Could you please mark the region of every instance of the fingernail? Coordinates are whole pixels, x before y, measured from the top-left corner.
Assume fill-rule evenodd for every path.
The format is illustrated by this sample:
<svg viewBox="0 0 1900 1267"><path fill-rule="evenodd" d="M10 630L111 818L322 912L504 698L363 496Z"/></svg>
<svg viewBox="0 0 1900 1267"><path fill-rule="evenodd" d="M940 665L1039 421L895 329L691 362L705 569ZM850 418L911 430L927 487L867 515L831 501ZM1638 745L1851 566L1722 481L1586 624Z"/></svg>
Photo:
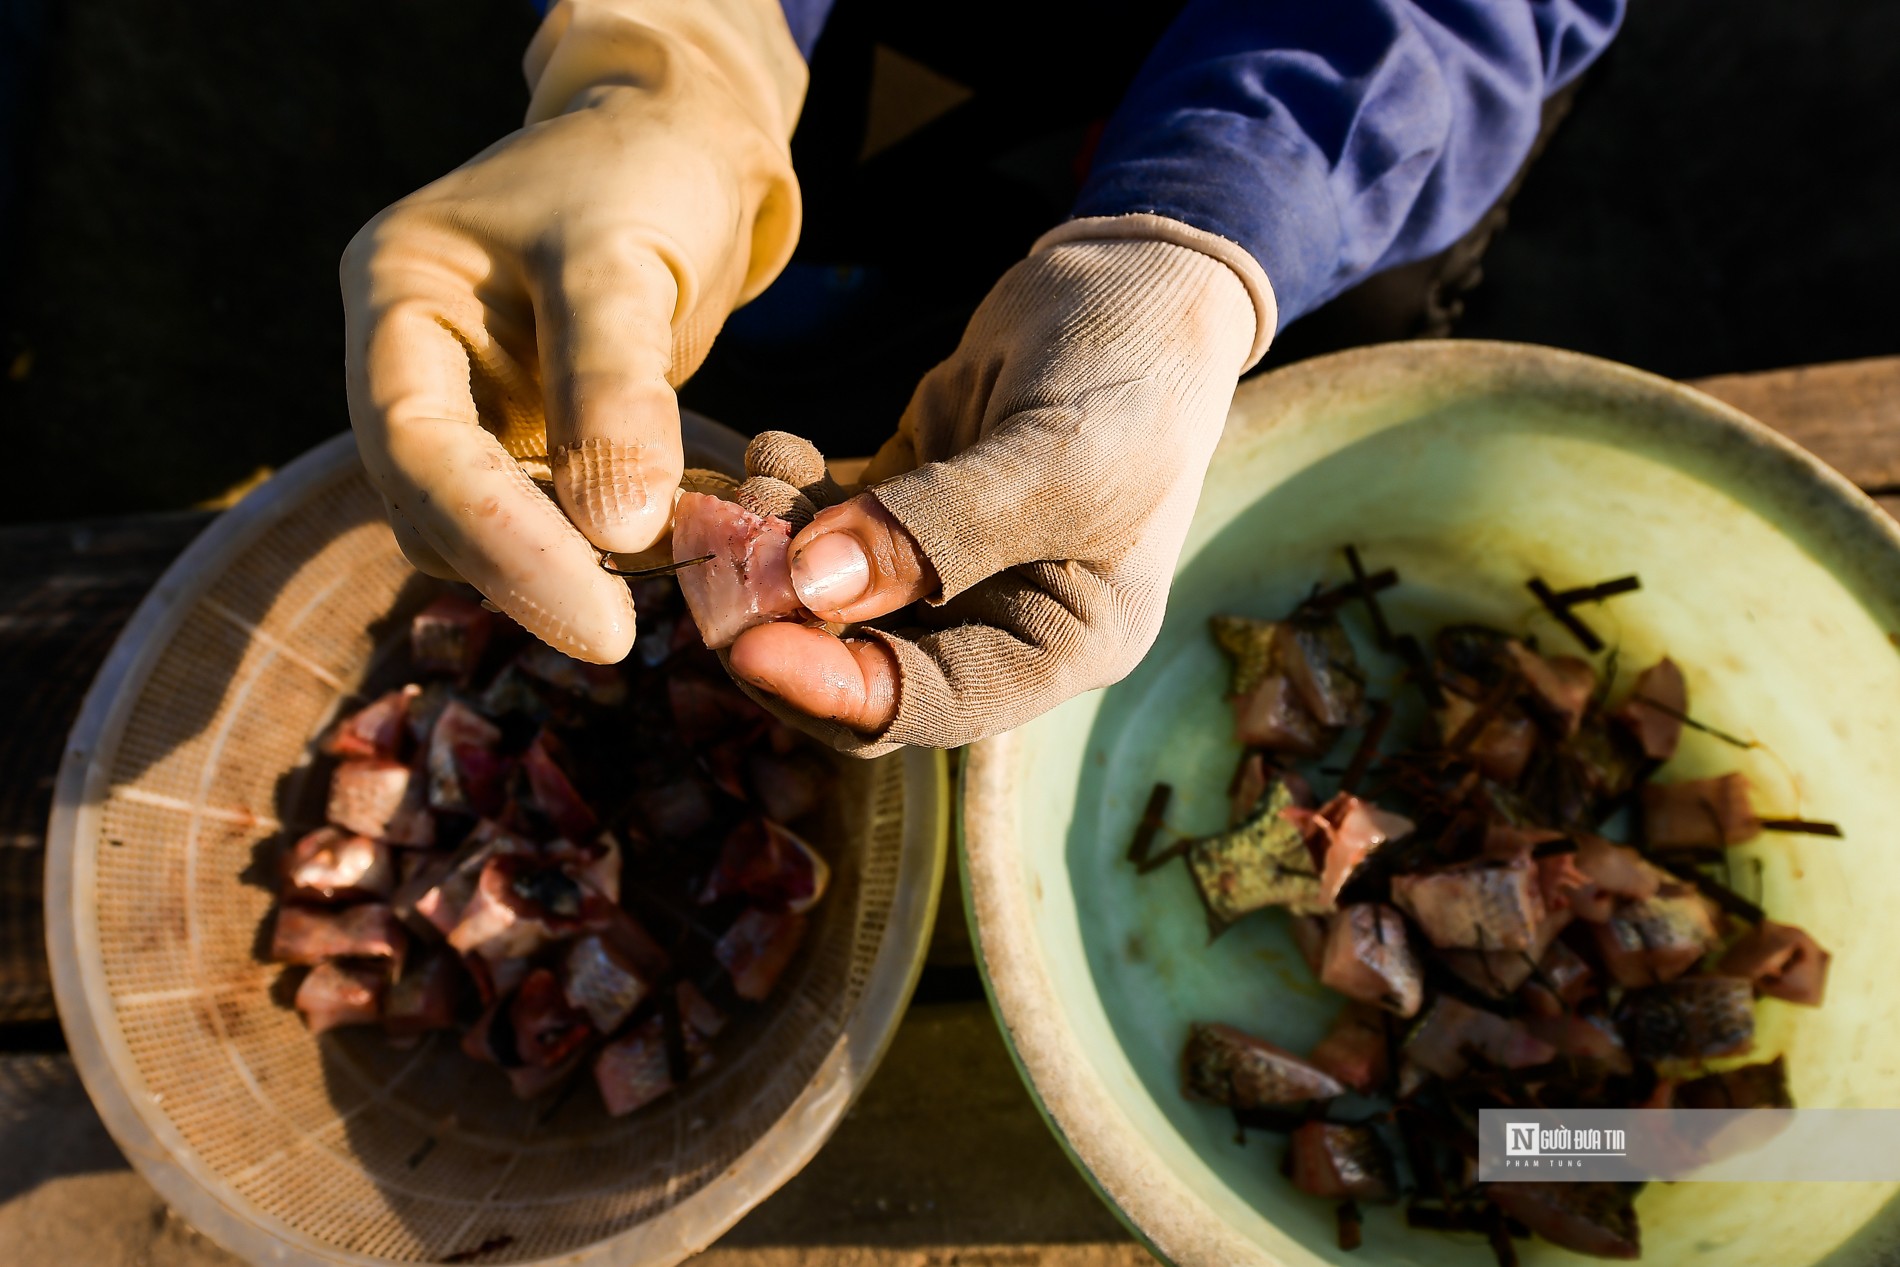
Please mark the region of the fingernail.
<svg viewBox="0 0 1900 1267"><path fill-rule="evenodd" d="M869 588L871 579L870 561L863 547L850 533L841 531L822 534L797 553L791 561L792 581L801 601L809 608L820 611L842 608L863 596Z"/></svg>

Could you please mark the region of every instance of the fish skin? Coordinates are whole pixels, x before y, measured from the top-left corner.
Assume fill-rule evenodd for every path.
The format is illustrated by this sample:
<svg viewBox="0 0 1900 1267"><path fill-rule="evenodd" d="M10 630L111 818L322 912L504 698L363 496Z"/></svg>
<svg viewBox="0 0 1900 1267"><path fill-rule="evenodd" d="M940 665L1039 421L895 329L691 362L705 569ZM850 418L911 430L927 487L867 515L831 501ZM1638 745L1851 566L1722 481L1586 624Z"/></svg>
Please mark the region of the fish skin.
<svg viewBox="0 0 1900 1267"><path fill-rule="evenodd" d="M1346 1088L1336 1079L1288 1051L1225 1024L1199 1023L1192 1025L1183 1054L1184 1083L1188 1096L1243 1109L1302 1103L1341 1095Z"/></svg>
<svg viewBox="0 0 1900 1267"><path fill-rule="evenodd" d="M1734 977L1699 975L1625 992L1616 1017L1629 1049L1639 1058L1656 1061L1698 1061L1739 1054L1752 1047L1754 1031L1753 989L1748 981Z"/></svg>
<svg viewBox="0 0 1900 1267"><path fill-rule="evenodd" d="M1511 1182L1485 1185L1481 1191L1492 1204L1551 1243L1589 1256L1630 1261L1641 1257L1640 1230L1629 1185L1594 1182Z"/></svg>
<svg viewBox="0 0 1900 1267"><path fill-rule="evenodd" d="M1362 903L1344 907L1331 917L1322 953L1321 982L1349 998L1379 1006L1403 1018L1417 1014L1423 995L1423 966L1409 939L1405 923L1398 911L1382 904Z"/></svg>
<svg viewBox="0 0 1900 1267"><path fill-rule="evenodd" d="M817 904L828 887L830 869L822 857L801 837L767 818L751 818L736 826L722 845L719 860L697 898L701 905L743 895L761 909L802 914Z"/></svg>
<svg viewBox="0 0 1900 1267"><path fill-rule="evenodd" d="M792 584L789 567L790 522L776 516L759 517L739 505L708 494L686 492L676 502L673 538L674 561L681 563L711 553L710 561L683 569L677 576L681 591L706 646L715 650L729 646L743 631L764 623L800 617L805 611Z"/></svg>
<svg viewBox="0 0 1900 1267"><path fill-rule="evenodd" d="M640 971L631 957L601 934L587 934L570 943L563 960L563 985L568 1003L586 1013L594 1027L604 1034L613 1033L652 992L655 982Z"/></svg>
<svg viewBox="0 0 1900 1267"><path fill-rule="evenodd" d="M1333 737L1306 709L1299 699L1287 674L1272 674L1260 680L1245 694L1232 697L1235 741L1242 745L1295 756L1319 756L1329 745Z"/></svg>
<svg viewBox="0 0 1900 1267"><path fill-rule="evenodd" d="M1394 876L1391 883L1392 900L1418 923L1434 946L1443 949L1526 951L1536 947L1538 930L1547 917L1535 867L1529 858L1519 858L1507 863L1467 863L1433 872Z"/></svg>
<svg viewBox="0 0 1900 1267"><path fill-rule="evenodd" d="M1454 1079L1466 1072L1474 1055L1490 1066L1511 1069L1546 1063L1557 1055L1556 1049L1519 1022L1469 1005L1449 994L1440 994L1401 1048L1407 1063L1443 1079Z"/></svg>
<svg viewBox="0 0 1900 1267"><path fill-rule="evenodd" d="M427 808L421 803L419 783L409 766L391 760L364 758L343 761L333 773L327 801L326 820L353 833L376 839L393 840L390 827L407 812L419 809L426 820ZM429 821L429 834L432 839L433 820ZM416 833L400 833L407 837Z"/></svg>
<svg viewBox="0 0 1900 1267"><path fill-rule="evenodd" d="M426 751L429 806L442 812L490 815L501 809L501 785L508 766L495 754L503 732L460 700L453 697L442 709L430 733Z"/></svg>
<svg viewBox="0 0 1900 1267"><path fill-rule="evenodd" d="M1332 729L1360 725L1365 721L1365 682L1349 637L1337 618L1297 616L1278 624L1275 633L1279 660L1306 710L1322 725Z"/></svg>
<svg viewBox="0 0 1900 1267"><path fill-rule="evenodd" d="M1320 890L1320 874L1301 828L1283 812L1295 806L1292 792L1284 781L1275 785L1253 816L1239 827L1194 841L1187 853L1190 870L1213 919L1223 927L1243 916L1272 905L1287 905L1296 915L1328 913L1333 907Z"/></svg>

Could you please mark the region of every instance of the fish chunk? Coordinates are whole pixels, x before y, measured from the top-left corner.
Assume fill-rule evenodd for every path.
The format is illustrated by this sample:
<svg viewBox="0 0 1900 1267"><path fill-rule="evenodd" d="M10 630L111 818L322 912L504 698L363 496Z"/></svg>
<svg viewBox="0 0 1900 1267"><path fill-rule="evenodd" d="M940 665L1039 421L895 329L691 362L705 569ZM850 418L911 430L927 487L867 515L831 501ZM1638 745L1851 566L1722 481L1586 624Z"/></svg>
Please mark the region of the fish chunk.
<svg viewBox="0 0 1900 1267"><path fill-rule="evenodd" d="M697 898L701 905L743 895L762 910L802 913L811 909L822 898L829 881L830 869L822 857L802 838L768 819L754 818L741 823L726 838L717 864Z"/></svg>
<svg viewBox="0 0 1900 1267"><path fill-rule="evenodd" d="M475 890L483 866L490 857L505 854L529 854L535 850L531 842L510 832L492 820L480 820L455 853L429 855L397 888L391 905L403 921L425 934L431 929L445 937L455 928Z"/></svg>
<svg viewBox="0 0 1900 1267"><path fill-rule="evenodd" d="M483 865L475 890L447 940L461 954L478 954L491 963L528 956L550 941L605 926L612 903L582 886L553 861L518 855L491 856Z"/></svg>
<svg viewBox="0 0 1900 1267"><path fill-rule="evenodd" d="M402 973L389 987L382 1014L384 1029L393 1037L413 1037L432 1031L453 1028L456 1020L456 1000L462 986L463 973L456 956L438 950L413 958L404 964Z"/></svg>
<svg viewBox="0 0 1900 1267"><path fill-rule="evenodd" d="M1647 986L1673 980L1690 970L1718 942L1717 910L1690 885L1671 880L1649 899L1618 901L1610 919L1593 927L1600 956L1613 981L1625 987Z"/></svg>
<svg viewBox="0 0 1900 1267"><path fill-rule="evenodd" d="M714 955L730 976L735 992L742 998L756 1002L768 997L802 941L806 928L806 918L801 914L773 912L751 908L744 912L715 944Z"/></svg>
<svg viewBox="0 0 1900 1267"><path fill-rule="evenodd" d="M1334 729L1363 724L1366 715L1364 678L1350 640L1338 620L1330 616L1300 616L1277 623L1275 630L1277 659L1309 713L1323 726Z"/></svg>
<svg viewBox="0 0 1900 1267"><path fill-rule="evenodd" d="M1538 962L1537 973L1522 986L1522 997L1528 1009L1535 1015L1554 1016L1573 1010L1595 990L1594 972L1588 962L1562 940L1555 940Z"/></svg>
<svg viewBox="0 0 1900 1267"><path fill-rule="evenodd" d="M1292 791L1283 780L1275 786L1253 816L1238 828L1194 841L1187 854L1190 870L1213 921L1222 927L1252 912L1273 905L1287 905L1296 915L1326 913L1333 907L1321 891L1320 874L1302 828L1283 812L1295 806Z"/></svg>
<svg viewBox="0 0 1900 1267"><path fill-rule="evenodd" d="M1402 1047L1406 1063L1443 1079L1455 1079L1467 1071L1473 1058L1491 1066L1508 1069L1526 1068L1546 1063L1555 1058L1558 1050L1520 1022L1472 1006L1448 994L1440 994Z"/></svg>
<svg viewBox="0 0 1900 1267"><path fill-rule="evenodd" d="M421 694L421 687L412 684L387 693L336 723L321 745L326 754L346 758L376 758L386 760L399 759L406 734L406 717L411 701Z"/></svg>
<svg viewBox="0 0 1900 1267"><path fill-rule="evenodd" d="M1718 963L1717 972L1750 981L1761 994L1799 1004L1821 1006L1831 957L1810 935L1800 928L1764 920L1728 949Z"/></svg>
<svg viewBox="0 0 1900 1267"><path fill-rule="evenodd" d="M1535 866L1527 857L1507 863L1474 862L1427 873L1394 876L1390 885L1394 902L1417 921L1435 947L1499 951L1527 951L1536 946L1539 928L1546 918Z"/></svg>
<svg viewBox="0 0 1900 1267"><path fill-rule="evenodd" d="M1308 1055L1308 1063L1351 1089L1366 1094L1376 1093L1389 1077L1389 1052L1386 1023L1380 1010L1368 1004L1349 1002L1336 1018L1327 1033Z"/></svg>
<svg viewBox="0 0 1900 1267"><path fill-rule="evenodd" d="M777 516L761 518L742 507L712 495L684 492L676 503L673 536L674 560L682 563L711 553L710 561L683 569L678 575L680 589L707 648L727 648L744 630L772 621L797 618L806 612L791 584L788 555L792 526Z"/></svg>
<svg viewBox="0 0 1900 1267"><path fill-rule="evenodd" d="M1641 1256L1639 1224L1633 1203L1635 1185L1601 1182L1513 1182L1486 1185L1481 1191L1492 1204L1549 1242L1574 1252L1609 1259L1635 1260Z"/></svg>
<svg viewBox="0 0 1900 1267"><path fill-rule="evenodd" d="M434 825L427 808L423 784L409 767L394 761L373 758L343 761L332 776L325 816L330 822L353 833L402 845L425 846L433 843Z"/></svg>
<svg viewBox="0 0 1900 1267"><path fill-rule="evenodd" d="M1318 756L1329 746L1332 737L1311 715L1300 700L1289 677L1284 674L1275 674L1259 681L1247 694L1233 696L1234 738L1243 745L1289 755Z"/></svg>
<svg viewBox="0 0 1900 1267"><path fill-rule="evenodd" d="M1555 909L1569 908L1578 918L1599 923L1611 918L1619 901L1644 901L1657 896L1669 875L1644 859L1636 850L1589 835L1578 835L1576 853L1541 860L1540 884L1548 904Z"/></svg>
<svg viewBox="0 0 1900 1267"><path fill-rule="evenodd" d="M563 960L563 984L569 1004L584 1011L600 1033L613 1033L651 993L656 985L654 978L643 972L634 957L604 934L589 934L572 941Z"/></svg>
<svg viewBox="0 0 1900 1267"><path fill-rule="evenodd" d="M1423 992L1423 966L1409 942L1405 922L1397 910L1377 903L1349 905L1330 917L1319 976L1322 983L1352 999L1377 1005L1405 1018L1415 1014L1421 1005Z"/></svg>
<svg viewBox="0 0 1900 1267"><path fill-rule="evenodd" d="M1605 1074L1628 1075L1634 1068L1621 1035L1606 1018L1570 1013L1530 1018L1525 1024L1531 1034L1551 1045L1559 1055L1594 1065Z"/></svg>
<svg viewBox="0 0 1900 1267"><path fill-rule="evenodd" d="M408 942L403 928L387 904L365 903L336 910L318 909L297 905L281 905L277 913L269 958L280 963L315 964L328 958L351 957L402 959Z"/></svg>
<svg viewBox="0 0 1900 1267"><path fill-rule="evenodd" d="M1319 840L1309 842L1322 857L1320 888L1325 901L1332 904L1364 860L1382 846L1409 836L1415 830L1412 821L1400 815L1382 810L1357 796L1341 793L1304 821L1318 833ZM1286 813L1295 822L1302 821L1301 815Z"/></svg>
<svg viewBox="0 0 1900 1267"><path fill-rule="evenodd" d="M555 973L546 968L537 968L529 973L516 991L510 1004L510 1017L513 1024L517 1052L525 1064L543 1068L559 1065L576 1051L592 1033L587 1013L569 1003Z"/></svg>
<svg viewBox="0 0 1900 1267"><path fill-rule="evenodd" d="M1576 734L1597 687L1596 673L1587 661L1573 656L1545 657L1513 639L1506 643L1506 650L1533 698L1557 724L1559 730L1564 737Z"/></svg>
<svg viewBox="0 0 1900 1267"><path fill-rule="evenodd" d="M523 650L513 663L524 672L549 686L602 707L615 707L625 702L627 694L626 678L616 666L595 664L576 659L544 643L534 643Z"/></svg>
<svg viewBox="0 0 1900 1267"><path fill-rule="evenodd" d="M624 1116L658 1099L675 1088L668 1054L664 1023L660 1017L651 1017L623 1037L607 1044L594 1061L594 1076L609 1116ZM682 1026L690 1074L702 1073L710 1063L710 1056L701 1037L689 1027Z"/></svg>
<svg viewBox="0 0 1900 1267"><path fill-rule="evenodd" d="M348 833L333 827L323 827L304 836L293 846L283 861L284 897L288 900L322 902L390 897L395 883L395 871L388 846L368 837Z"/></svg>
<svg viewBox="0 0 1900 1267"><path fill-rule="evenodd" d="M822 759L808 752L798 752L783 755L767 751L752 753L746 761L746 782L758 806L768 819L781 823L789 823L805 817L822 804L835 779L832 767Z"/></svg>
<svg viewBox="0 0 1900 1267"><path fill-rule="evenodd" d="M559 739L544 726L536 735L522 756L521 765L529 784L534 807L553 827L558 834L572 840L591 838L599 826L596 815L576 789L565 767L565 750Z"/></svg>
<svg viewBox="0 0 1900 1267"><path fill-rule="evenodd" d="M1445 949L1437 956L1442 965L1488 997L1502 1000L1517 991L1534 977L1539 962L1557 943L1556 938L1573 918L1569 911L1548 911L1534 927L1531 946L1520 950Z"/></svg>
<svg viewBox="0 0 1900 1267"><path fill-rule="evenodd" d="M610 902L619 902L621 894L622 854L618 839L611 832L603 832L590 844L577 844L564 839L549 842L544 848L544 856L559 863L567 874Z"/></svg>
<svg viewBox="0 0 1900 1267"><path fill-rule="evenodd" d="M1243 1109L1295 1104L1341 1095L1346 1088L1335 1078L1289 1052L1223 1023L1192 1024L1183 1055L1184 1083L1188 1096Z"/></svg>
<svg viewBox="0 0 1900 1267"><path fill-rule="evenodd" d="M497 753L502 731L458 699L451 699L439 714L428 738L426 762L429 806L438 811L489 816L500 811L505 793L504 786L510 763Z"/></svg>
<svg viewBox="0 0 1900 1267"><path fill-rule="evenodd" d="M293 1005L303 1017L311 1033L318 1034L343 1026L375 1023L379 1018L388 977L386 966L324 962L315 966L298 986Z"/></svg>
<svg viewBox="0 0 1900 1267"><path fill-rule="evenodd" d="M1785 1058L1777 1056L1774 1060L1723 1071L1680 1083L1673 1089L1672 1106L1687 1109L1744 1109L1759 1108L1784 1109L1794 1107L1787 1084Z"/></svg>
<svg viewBox="0 0 1900 1267"><path fill-rule="evenodd" d="M1648 844L1659 847L1690 846L1734 846L1759 836L1761 828L1750 803L1750 783L1746 775L1737 772L1715 778L1671 783L1647 783L1643 789L1643 823Z"/></svg>
<svg viewBox="0 0 1900 1267"><path fill-rule="evenodd" d="M1462 751L1487 777L1507 785L1516 784L1528 763L1537 743L1537 728L1529 718L1509 707L1486 719L1475 735L1463 744ZM1478 712L1479 703L1462 695L1447 691L1445 707L1435 713L1440 734L1449 743Z"/></svg>
<svg viewBox="0 0 1900 1267"><path fill-rule="evenodd" d="M425 673L441 673L465 679L477 669L494 631L496 616L473 599L454 593L439 596L412 618L410 628L411 657L417 669Z"/></svg>
<svg viewBox="0 0 1900 1267"><path fill-rule="evenodd" d="M1666 761L1674 755L1679 743L1687 707L1686 685L1680 668L1667 657L1638 675L1629 695L1615 714L1616 719L1628 729L1647 758L1656 761Z"/></svg>
<svg viewBox="0 0 1900 1267"><path fill-rule="evenodd" d="M1617 1020L1632 1052L1640 1058L1651 1060L1699 1061L1738 1054L1752 1046L1754 1030L1753 990L1750 981L1737 977L1700 975L1626 992L1618 1011Z"/></svg>
<svg viewBox="0 0 1900 1267"><path fill-rule="evenodd" d="M1314 1121L1302 1124L1292 1132L1289 1144L1290 1173L1295 1186L1304 1193L1332 1200L1352 1200L1385 1203L1397 1200L1399 1191L1392 1155L1371 1127Z"/></svg>

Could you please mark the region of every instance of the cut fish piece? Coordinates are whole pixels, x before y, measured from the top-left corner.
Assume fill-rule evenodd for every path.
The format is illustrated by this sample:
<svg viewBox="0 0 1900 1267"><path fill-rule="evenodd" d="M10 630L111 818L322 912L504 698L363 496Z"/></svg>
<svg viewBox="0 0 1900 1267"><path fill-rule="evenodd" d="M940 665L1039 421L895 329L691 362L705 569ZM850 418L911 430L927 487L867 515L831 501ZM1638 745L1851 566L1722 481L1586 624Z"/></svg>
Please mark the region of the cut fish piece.
<svg viewBox="0 0 1900 1267"><path fill-rule="evenodd" d="M491 816L500 811L505 794L504 783L511 764L497 752L502 731L458 699L451 699L442 709L430 733L427 747L428 801L436 811Z"/></svg>
<svg viewBox="0 0 1900 1267"><path fill-rule="evenodd" d="M1660 1061L1703 1061L1742 1053L1752 1047L1754 1030L1753 990L1750 981L1736 977L1698 975L1625 993L1616 1018L1632 1052L1641 1059Z"/></svg>
<svg viewBox="0 0 1900 1267"><path fill-rule="evenodd" d="M547 968L536 968L525 977L513 997L510 1007L517 1052L525 1064L545 1068L560 1064L579 1049L592 1032L586 1012L569 1003L555 974Z"/></svg>
<svg viewBox="0 0 1900 1267"><path fill-rule="evenodd" d="M1390 885L1394 902L1419 923L1429 940L1437 947L1500 951L1528 951L1537 946L1537 933L1546 916L1534 864L1525 857L1508 863L1474 862L1427 873L1394 876Z"/></svg>
<svg viewBox="0 0 1900 1267"><path fill-rule="evenodd" d="M806 918L800 914L771 912L752 908L745 911L715 944L714 955L730 976L735 992L742 998L757 1002L768 997L798 948L806 929Z"/></svg>
<svg viewBox="0 0 1900 1267"><path fill-rule="evenodd" d="M587 930L605 928L613 904L582 886L551 860L515 855L491 856L483 866L473 894L447 941L461 954L479 954L491 963L528 956L545 944Z"/></svg>
<svg viewBox="0 0 1900 1267"><path fill-rule="evenodd" d="M803 839L769 819L755 818L743 822L728 835L715 868L697 898L702 905L742 895L763 910L802 913L811 909L822 898L829 881L830 869L822 857Z"/></svg>
<svg viewBox="0 0 1900 1267"><path fill-rule="evenodd" d="M1335 796L1309 819L1320 839L1308 842L1323 859L1320 880L1321 894L1326 902L1335 903L1344 887L1365 859L1386 844L1403 839L1413 832L1415 824L1403 816L1385 811L1356 796L1343 793Z"/></svg>
<svg viewBox="0 0 1900 1267"><path fill-rule="evenodd" d="M394 760L401 758L406 733L406 717L411 701L421 694L421 687L412 684L387 693L336 723L321 746L327 754L344 758L372 758Z"/></svg>
<svg viewBox="0 0 1900 1267"><path fill-rule="evenodd" d="M522 756L522 768L527 777L535 808L545 817L559 835L572 840L583 840L593 836L598 827L598 818L576 789L565 767L565 751L559 739L544 726L536 735Z"/></svg>
<svg viewBox="0 0 1900 1267"><path fill-rule="evenodd" d="M1556 1057L1556 1048L1533 1033L1524 1024L1472 1006L1448 994L1440 994L1406 1042L1402 1051L1407 1063L1443 1079L1456 1079L1468 1070L1473 1057L1494 1068L1517 1069L1544 1064Z"/></svg>
<svg viewBox="0 0 1900 1267"><path fill-rule="evenodd" d="M1680 669L1672 660L1665 658L1638 675L1629 695L1614 716L1628 729L1647 758L1660 762L1672 758L1678 746L1687 709L1686 685Z"/></svg>
<svg viewBox="0 0 1900 1267"><path fill-rule="evenodd" d="M456 956L439 950L411 958L405 963L401 975L389 987L382 1015L385 1030L394 1037L413 1037L431 1031L453 1028L456 1020L456 1001L462 985L463 973Z"/></svg>
<svg viewBox="0 0 1900 1267"><path fill-rule="evenodd" d="M1760 993L1797 1004L1820 1006L1825 995L1826 977L1832 956L1801 928L1764 920L1727 950L1717 966L1718 973L1749 980Z"/></svg>
<svg viewBox="0 0 1900 1267"><path fill-rule="evenodd" d="M1409 940L1405 922L1397 910L1377 903L1349 905L1330 917L1319 976L1322 983L1352 999L1379 1006L1405 1018L1415 1014L1421 1005L1423 992L1423 967Z"/></svg>
<svg viewBox="0 0 1900 1267"><path fill-rule="evenodd" d="M1284 1049L1225 1024L1207 1023L1192 1025L1183 1055L1184 1085L1189 1096L1242 1109L1294 1104L1336 1096L1346 1090L1340 1081Z"/></svg>
<svg viewBox="0 0 1900 1267"><path fill-rule="evenodd" d="M410 627L411 657L417 669L425 673L441 673L463 678L472 674L479 665L494 630L496 617L477 601L451 592L435 599L413 618Z"/></svg>
<svg viewBox="0 0 1900 1267"><path fill-rule="evenodd" d="M1643 825L1649 845L1657 847L1696 846L1731 846L1747 842L1760 834L1761 828L1750 803L1750 783L1746 775L1736 772L1715 778L1668 783L1650 782L1643 787Z"/></svg>
<svg viewBox="0 0 1900 1267"><path fill-rule="evenodd" d="M1488 1184L1481 1191L1492 1204L1542 1238L1565 1249L1600 1258L1634 1260L1641 1256L1639 1224L1633 1205L1634 1190L1639 1185L1598 1182L1515 1182Z"/></svg>
<svg viewBox="0 0 1900 1267"><path fill-rule="evenodd" d="M422 785L410 768L398 762L373 758L343 761L332 776L326 811L328 821L353 833L396 844L426 846L433 842L434 825L427 808Z"/></svg>
<svg viewBox="0 0 1900 1267"><path fill-rule="evenodd" d="M293 846L283 861L284 895L286 900L317 902L352 901L367 898L387 899L394 890L395 872L389 849L378 840L325 826L304 836Z"/></svg>
<svg viewBox="0 0 1900 1267"><path fill-rule="evenodd" d="M1565 737L1576 734L1597 687L1596 673L1587 660L1572 656L1545 657L1514 639L1506 643L1506 650L1534 699L1556 723L1559 730Z"/></svg>
<svg viewBox="0 0 1900 1267"><path fill-rule="evenodd" d="M673 536L674 560L681 563L710 554L711 560L683 569L678 575L681 591L707 648L728 647L744 630L777 620L796 618L806 613L791 583L788 553L792 525L778 517L761 518L737 504L707 494L684 492L676 503Z"/></svg>
<svg viewBox="0 0 1900 1267"><path fill-rule="evenodd" d="M600 1033L613 1033L651 993L655 984L629 954L603 934L587 934L571 942L563 962L564 989L569 1003L584 1011Z"/></svg>
<svg viewBox="0 0 1900 1267"><path fill-rule="evenodd" d="M1333 907L1321 890L1320 873L1301 827L1283 811L1295 808L1293 793L1284 781L1278 782L1250 819L1238 828L1194 841L1187 854L1190 869L1213 922L1222 927L1254 911L1273 905L1287 905L1296 915L1326 913Z"/></svg>
<svg viewBox="0 0 1900 1267"><path fill-rule="evenodd" d="M343 1026L375 1023L379 1019L388 978L387 966L324 962L316 965L300 984L293 1005L303 1017L311 1033L318 1034Z"/></svg>
<svg viewBox="0 0 1900 1267"><path fill-rule="evenodd" d="M1383 1086L1390 1074L1388 1040L1385 1021L1381 1010L1369 1004L1349 1002L1336 1018L1328 1032L1308 1055L1309 1063L1345 1086L1363 1094L1374 1094Z"/></svg>
<svg viewBox="0 0 1900 1267"><path fill-rule="evenodd" d="M403 928L387 904L366 903L334 910L286 904L279 907L273 933L270 958L281 963L314 964L329 958L350 957L401 959L408 943Z"/></svg>
<svg viewBox="0 0 1900 1267"><path fill-rule="evenodd" d="M1690 885L1671 880L1649 899L1618 901L1610 919L1594 926L1598 949L1606 970L1617 984L1630 988L1672 981L1690 970L1718 942L1717 910Z"/></svg>
<svg viewBox="0 0 1900 1267"><path fill-rule="evenodd" d="M1302 1124L1291 1133L1289 1146L1290 1176L1299 1191L1331 1200L1350 1200L1384 1203L1396 1201L1400 1194L1392 1155L1372 1127L1315 1121Z"/></svg>

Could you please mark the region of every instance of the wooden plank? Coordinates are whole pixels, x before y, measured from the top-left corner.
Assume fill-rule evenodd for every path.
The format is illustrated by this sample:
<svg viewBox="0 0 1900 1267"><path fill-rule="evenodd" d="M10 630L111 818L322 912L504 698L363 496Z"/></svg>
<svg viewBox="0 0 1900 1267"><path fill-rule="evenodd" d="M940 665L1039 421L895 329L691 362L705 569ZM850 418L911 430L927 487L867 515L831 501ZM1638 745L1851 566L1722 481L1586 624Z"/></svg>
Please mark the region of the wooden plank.
<svg viewBox="0 0 1900 1267"><path fill-rule="evenodd" d="M1693 386L1728 403L1788 436L1870 491L1900 493L1900 355L1756 373L1717 376L1692 382Z"/></svg>
<svg viewBox="0 0 1900 1267"><path fill-rule="evenodd" d="M996 1267L1131 1267L1150 1262L1084 1182L1056 1144L1017 1077L985 1004L914 1007L871 1086L815 1161L694 1263L706 1267L912 1267L978 1263ZM236 1261L182 1225L120 1157L63 1055L0 1056L0 1243L35 1248L22 1262L113 1263L156 1261L179 1267L228 1267Z"/></svg>

